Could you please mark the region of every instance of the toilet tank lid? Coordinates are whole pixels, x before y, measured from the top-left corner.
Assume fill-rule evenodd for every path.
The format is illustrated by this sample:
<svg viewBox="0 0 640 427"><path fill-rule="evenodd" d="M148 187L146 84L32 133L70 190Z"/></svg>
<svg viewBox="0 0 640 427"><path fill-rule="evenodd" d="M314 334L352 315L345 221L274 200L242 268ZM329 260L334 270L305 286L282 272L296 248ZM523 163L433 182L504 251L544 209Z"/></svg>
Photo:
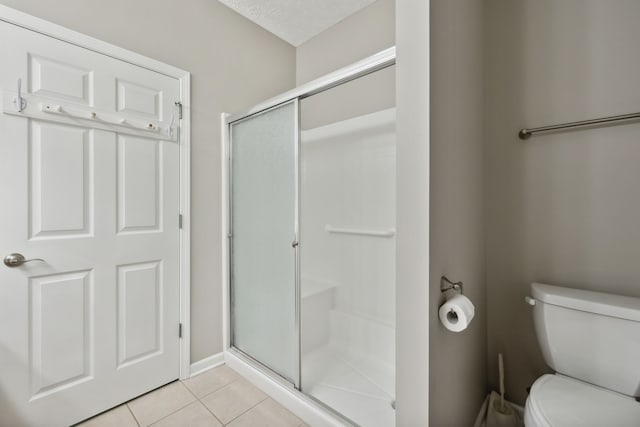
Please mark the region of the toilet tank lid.
<svg viewBox="0 0 640 427"><path fill-rule="evenodd" d="M545 303L602 315L640 322L640 298L610 294L538 283L531 283L532 295L535 299Z"/></svg>

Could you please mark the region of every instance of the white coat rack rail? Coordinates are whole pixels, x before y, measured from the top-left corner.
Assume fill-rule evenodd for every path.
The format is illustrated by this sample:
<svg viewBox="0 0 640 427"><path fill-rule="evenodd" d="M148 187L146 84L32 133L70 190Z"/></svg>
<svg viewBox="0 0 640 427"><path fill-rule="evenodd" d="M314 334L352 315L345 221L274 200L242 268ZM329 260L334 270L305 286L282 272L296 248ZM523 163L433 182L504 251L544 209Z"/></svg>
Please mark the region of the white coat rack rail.
<svg viewBox="0 0 640 427"><path fill-rule="evenodd" d="M139 119L135 119L75 106L69 106L53 103L49 100L31 95L23 95L20 90L20 82L18 82L18 92L2 91L1 113L47 121L54 122L110 131L149 138L156 140L177 141L177 134L174 124L175 120L173 115L168 124L163 126L161 122L151 121L143 121Z"/></svg>

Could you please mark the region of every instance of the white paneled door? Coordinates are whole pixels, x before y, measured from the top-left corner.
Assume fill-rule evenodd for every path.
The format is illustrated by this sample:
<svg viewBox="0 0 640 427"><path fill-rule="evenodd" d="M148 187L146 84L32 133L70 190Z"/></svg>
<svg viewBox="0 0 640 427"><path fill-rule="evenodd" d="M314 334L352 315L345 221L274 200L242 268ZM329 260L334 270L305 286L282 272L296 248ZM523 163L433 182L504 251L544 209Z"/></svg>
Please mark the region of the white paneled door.
<svg viewBox="0 0 640 427"><path fill-rule="evenodd" d="M0 258L15 253L36 261L10 266L0 263L0 426L60 426L72 424L173 380L179 377L179 147L174 134L178 116L174 103L180 99L179 82L173 78L0 21L0 88L3 92L3 110L0 119ZM5 100L16 96L18 78L27 102L24 112L15 112ZM20 264L19 255L13 255L13 261Z"/></svg>

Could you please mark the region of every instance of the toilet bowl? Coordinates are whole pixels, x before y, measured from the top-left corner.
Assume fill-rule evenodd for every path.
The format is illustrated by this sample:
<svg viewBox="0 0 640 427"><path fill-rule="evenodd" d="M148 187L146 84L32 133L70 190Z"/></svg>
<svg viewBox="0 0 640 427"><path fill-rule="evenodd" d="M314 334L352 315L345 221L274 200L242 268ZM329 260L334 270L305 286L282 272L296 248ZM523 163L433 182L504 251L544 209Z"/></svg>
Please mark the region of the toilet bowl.
<svg viewBox="0 0 640 427"><path fill-rule="evenodd" d="M640 403L633 398L558 374L552 375L547 374L537 379L532 387L525 409L525 427L640 427Z"/></svg>
<svg viewBox="0 0 640 427"><path fill-rule="evenodd" d="M534 322L536 333L545 361L556 373L543 375L533 384L525 406L525 427L640 427L640 405L635 396L640 396L640 298L635 298L534 283L531 287L533 298L526 299L533 307Z"/></svg>

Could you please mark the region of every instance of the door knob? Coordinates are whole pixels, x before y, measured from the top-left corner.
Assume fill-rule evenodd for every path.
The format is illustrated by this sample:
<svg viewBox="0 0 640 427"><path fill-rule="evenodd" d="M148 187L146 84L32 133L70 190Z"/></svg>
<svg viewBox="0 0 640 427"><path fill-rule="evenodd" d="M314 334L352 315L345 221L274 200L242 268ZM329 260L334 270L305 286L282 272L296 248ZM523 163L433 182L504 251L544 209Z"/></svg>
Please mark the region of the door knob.
<svg viewBox="0 0 640 427"><path fill-rule="evenodd" d="M8 267L16 267L20 266L25 263L35 261L39 261L44 262L44 260L39 258L31 259L26 259L22 254L18 253L12 253L4 257L4 264Z"/></svg>

